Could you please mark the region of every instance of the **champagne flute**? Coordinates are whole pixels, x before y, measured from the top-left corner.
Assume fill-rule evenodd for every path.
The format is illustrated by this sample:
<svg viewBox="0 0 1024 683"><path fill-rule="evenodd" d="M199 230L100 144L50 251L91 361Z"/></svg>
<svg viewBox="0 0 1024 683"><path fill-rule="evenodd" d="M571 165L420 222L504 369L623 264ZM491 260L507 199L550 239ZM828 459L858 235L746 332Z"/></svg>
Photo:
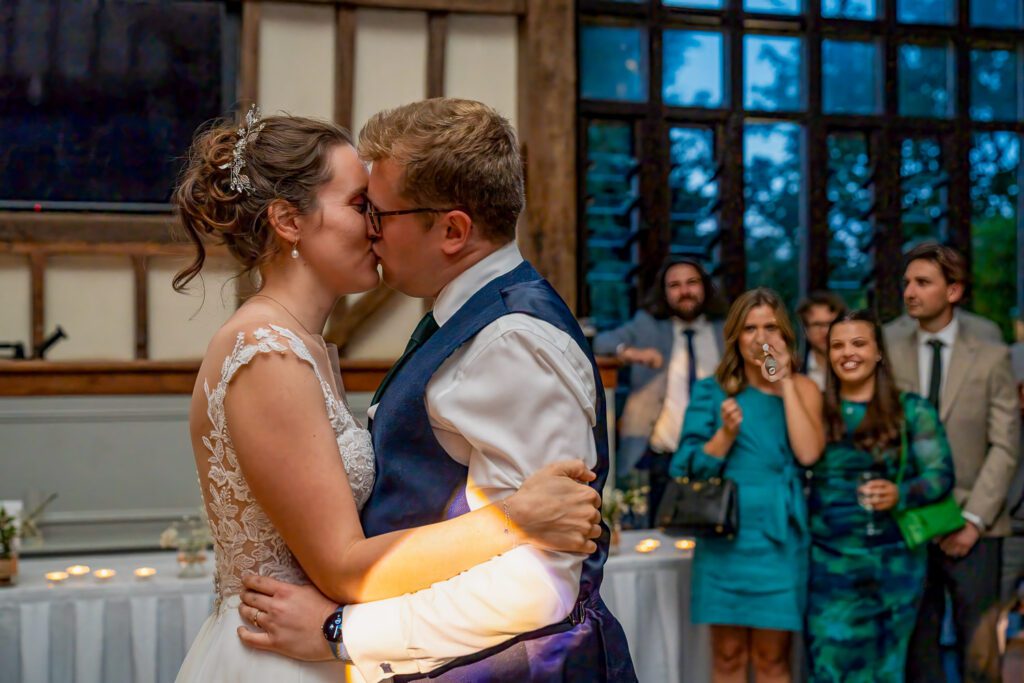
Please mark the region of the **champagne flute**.
<svg viewBox="0 0 1024 683"><path fill-rule="evenodd" d="M861 473L858 478L857 495L858 504L868 512L868 522L865 531L866 536L871 537L878 535L881 530L875 526L875 514L872 496L871 496L864 491L864 486L868 483L878 478L875 472L869 470Z"/></svg>

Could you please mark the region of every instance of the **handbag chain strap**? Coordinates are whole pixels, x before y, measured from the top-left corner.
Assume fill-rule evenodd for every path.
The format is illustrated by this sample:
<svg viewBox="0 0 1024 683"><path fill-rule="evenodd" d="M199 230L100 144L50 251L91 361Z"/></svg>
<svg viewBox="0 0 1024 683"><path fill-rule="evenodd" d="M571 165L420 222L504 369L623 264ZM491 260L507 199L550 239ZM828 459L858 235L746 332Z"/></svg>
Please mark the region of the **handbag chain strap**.
<svg viewBox="0 0 1024 683"><path fill-rule="evenodd" d="M905 393L900 392L900 403L903 410L903 417L900 428L901 436L900 461L896 484L898 487L903 482L907 459L908 459L908 432L907 428L908 418L906 411Z"/></svg>

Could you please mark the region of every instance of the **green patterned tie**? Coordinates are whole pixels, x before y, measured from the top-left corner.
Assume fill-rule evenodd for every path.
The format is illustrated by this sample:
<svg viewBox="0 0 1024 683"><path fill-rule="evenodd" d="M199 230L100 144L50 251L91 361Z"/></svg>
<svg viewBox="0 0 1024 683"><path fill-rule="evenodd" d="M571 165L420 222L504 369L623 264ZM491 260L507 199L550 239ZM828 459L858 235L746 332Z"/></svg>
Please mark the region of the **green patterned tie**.
<svg viewBox="0 0 1024 683"><path fill-rule="evenodd" d="M381 397L393 377L418 347L423 345L439 328L432 312L428 312L420 321L411 336L406 348L401 356L386 374L373 397L371 405L379 403Z"/></svg>

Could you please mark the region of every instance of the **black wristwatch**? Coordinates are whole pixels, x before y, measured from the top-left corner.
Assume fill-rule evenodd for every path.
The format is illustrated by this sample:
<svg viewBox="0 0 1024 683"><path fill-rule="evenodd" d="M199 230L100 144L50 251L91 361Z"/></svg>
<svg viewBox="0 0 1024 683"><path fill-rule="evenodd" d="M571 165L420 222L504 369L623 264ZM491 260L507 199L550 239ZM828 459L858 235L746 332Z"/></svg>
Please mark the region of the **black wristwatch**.
<svg viewBox="0 0 1024 683"><path fill-rule="evenodd" d="M330 615L326 619L322 627L322 632L330 647L332 652L336 659L344 661L350 661L343 642L342 626L343 614L343 606L339 605L337 609Z"/></svg>

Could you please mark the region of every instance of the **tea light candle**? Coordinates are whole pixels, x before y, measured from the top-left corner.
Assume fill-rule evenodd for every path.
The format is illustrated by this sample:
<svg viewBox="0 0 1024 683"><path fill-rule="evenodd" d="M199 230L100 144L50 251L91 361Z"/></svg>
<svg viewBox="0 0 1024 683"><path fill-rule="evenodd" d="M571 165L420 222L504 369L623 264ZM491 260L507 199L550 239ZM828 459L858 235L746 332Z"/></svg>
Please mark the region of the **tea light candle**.
<svg viewBox="0 0 1024 683"><path fill-rule="evenodd" d="M683 539L678 541L674 544L677 549L682 550L692 550L696 544L694 540L688 539Z"/></svg>
<svg viewBox="0 0 1024 683"><path fill-rule="evenodd" d="M74 565L66 568L66 573L73 578L80 578L86 576L91 572L91 567L84 565Z"/></svg>
<svg viewBox="0 0 1024 683"><path fill-rule="evenodd" d="M103 582L108 580L116 576L116 571L112 569L102 568L104 569L99 569L93 572L93 576L99 581Z"/></svg>
<svg viewBox="0 0 1024 683"><path fill-rule="evenodd" d="M151 567L141 567L136 569L135 569L133 573L138 580L146 580L152 577L157 573L156 569Z"/></svg>
<svg viewBox="0 0 1024 683"><path fill-rule="evenodd" d="M62 582L69 578L69 573L62 571L52 571L54 572L49 572L44 575L48 582L55 584Z"/></svg>
<svg viewBox="0 0 1024 683"><path fill-rule="evenodd" d="M659 540L651 538L647 539L644 539L637 544L636 551L642 553L648 553L653 551L662 545Z"/></svg>

